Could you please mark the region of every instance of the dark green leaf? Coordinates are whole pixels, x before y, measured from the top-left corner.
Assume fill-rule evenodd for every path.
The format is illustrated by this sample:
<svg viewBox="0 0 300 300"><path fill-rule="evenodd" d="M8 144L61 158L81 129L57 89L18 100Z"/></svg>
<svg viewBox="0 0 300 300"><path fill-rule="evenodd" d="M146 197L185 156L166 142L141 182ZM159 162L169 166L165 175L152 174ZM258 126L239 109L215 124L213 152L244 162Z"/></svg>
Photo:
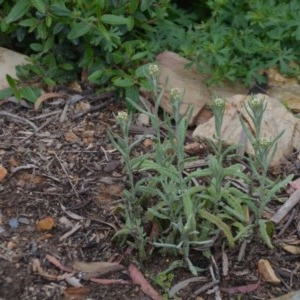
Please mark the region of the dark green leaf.
<svg viewBox="0 0 300 300"><path fill-rule="evenodd" d="M0 27L2 32L6 32L10 27L10 25L8 23L4 22L0 22Z"/></svg>
<svg viewBox="0 0 300 300"><path fill-rule="evenodd" d="M36 88L32 88L27 86L27 87L22 88L20 91L21 98L23 98L28 101L32 103L35 103L37 99L41 94L41 92L40 90Z"/></svg>
<svg viewBox="0 0 300 300"><path fill-rule="evenodd" d="M53 48L54 44L54 37L52 36L48 38L44 44L43 49L42 51L47 52Z"/></svg>
<svg viewBox="0 0 300 300"><path fill-rule="evenodd" d="M31 3L30 0L23 0L21 1L17 1L16 5L14 6L13 7L10 12L6 18L6 22L9 23L15 22L15 21L19 19L29 11Z"/></svg>
<svg viewBox="0 0 300 300"><path fill-rule="evenodd" d="M105 14L101 16L101 21L106 24L113 25L125 25L129 24L129 18L123 17L124 16L119 16L111 14Z"/></svg>
<svg viewBox="0 0 300 300"><path fill-rule="evenodd" d="M74 69L74 66L72 64L68 63L64 63L59 66L64 70L68 70L69 71Z"/></svg>
<svg viewBox="0 0 300 300"><path fill-rule="evenodd" d="M148 68L150 64L145 64L147 65L143 65L139 67L135 70L135 75L140 78L142 78L147 77L148 73Z"/></svg>
<svg viewBox="0 0 300 300"><path fill-rule="evenodd" d="M43 80L48 86L55 86L56 84L56 83L53 79L48 77L44 77Z"/></svg>
<svg viewBox="0 0 300 300"><path fill-rule="evenodd" d="M149 8L153 1L151 0L142 0L141 3L141 11L144 12L145 10L149 9Z"/></svg>
<svg viewBox="0 0 300 300"><path fill-rule="evenodd" d="M45 23L41 23L37 26L37 30L38 38L44 40L47 36L47 28Z"/></svg>
<svg viewBox="0 0 300 300"><path fill-rule="evenodd" d="M23 27L19 27L16 32L17 36L17 40L20 42L22 42L24 39L27 33L25 28Z"/></svg>
<svg viewBox="0 0 300 300"><path fill-rule="evenodd" d="M0 91L0 99L4 99L13 95L13 89L11 88L6 88L1 90Z"/></svg>
<svg viewBox="0 0 300 300"><path fill-rule="evenodd" d="M135 83L133 79L131 78L125 78L117 77L113 79L113 83L115 86L122 87L129 87L134 85Z"/></svg>
<svg viewBox="0 0 300 300"><path fill-rule="evenodd" d="M89 75L87 79L88 79L88 81L97 83L97 79L98 81L103 75L104 71L102 70L99 70L95 71Z"/></svg>
<svg viewBox="0 0 300 300"><path fill-rule="evenodd" d="M6 77L6 79L10 87L14 90L17 88L16 82L14 78L7 74Z"/></svg>
<svg viewBox="0 0 300 300"><path fill-rule="evenodd" d="M139 60L147 56L149 52L147 51L142 51L144 52L140 52L135 54L131 57L131 60Z"/></svg>
<svg viewBox="0 0 300 300"><path fill-rule="evenodd" d="M71 40L76 39L84 35L90 31L91 27L91 25L85 22L74 23L67 37Z"/></svg>
<svg viewBox="0 0 300 300"><path fill-rule="evenodd" d="M30 48L33 50L37 52L42 52L43 50L43 45L38 43L32 43L31 45L30 43Z"/></svg>
<svg viewBox="0 0 300 300"><path fill-rule="evenodd" d="M113 62L116 64L121 64L123 62L124 64L124 56L123 54L119 52L116 52L112 54Z"/></svg>
<svg viewBox="0 0 300 300"><path fill-rule="evenodd" d="M37 10L43 14L47 13L46 12L45 3L44 5L44 0L31 0L31 1L33 5Z"/></svg>
<svg viewBox="0 0 300 300"><path fill-rule="evenodd" d="M70 10L63 6L59 4L54 4L49 7L50 14L51 13L57 16L64 17L70 17L72 13L71 12Z"/></svg>
<svg viewBox="0 0 300 300"><path fill-rule="evenodd" d="M55 24L53 30L53 34L55 35L62 31L65 26L63 23L59 22Z"/></svg>
<svg viewBox="0 0 300 300"><path fill-rule="evenodd" d="M20 27L21 26L28 27L32 27L38 24L38 20L35 18L28 18L30 19L26 19L19 22Z"/></svg>
<svg viewBox="0 0 300 300"><path fill-rule="evenodd" d="M128 20L126 24L128 31L131 31L134 27L135 22L133 17L131 15L130 17L129 15Z"/></svg>
<svg viewBox="0 0 300 300"><path fill-rule="evenodd" d="M52 25L52 17L49 15L47 15L46 18L46 26L49 27Z"/></svg>
<svg viewBox="0 0 300 300"><path fill-rule="evenodd" d="M130 0L132 1L128 1L128 6L131 14L133 14L137 9L138 11L139 2L141 1L137 0Z"/></svg>
<svg viewBox="0 0 300 300"><path fill-rule="evenodd" d="M133 101L137 103L139 99L139 90L137 86L135 85L131 85L133 86L127 87L125 89L125 93L126 99L129 98Z"/></svg>

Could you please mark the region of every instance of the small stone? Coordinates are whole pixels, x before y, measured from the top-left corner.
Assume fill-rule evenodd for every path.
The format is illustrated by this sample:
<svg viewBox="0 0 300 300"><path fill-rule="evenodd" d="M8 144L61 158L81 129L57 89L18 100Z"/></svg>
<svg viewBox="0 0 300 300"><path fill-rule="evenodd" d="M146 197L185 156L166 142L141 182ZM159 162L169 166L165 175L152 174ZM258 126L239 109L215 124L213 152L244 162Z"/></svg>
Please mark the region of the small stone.
<svg viewBox="0 0 300 300"><path fill-rule="evenodd" d="M30 220L29 219L24 217L21 217L17 220L22 224L29 225L30 224Z"/></svg>
<svg viewBox="0 0 300 300"><path fill-rule="evenodd" d="M11 228L15 229L19 227L19 223L18 219L14 218L13 218L9 220L9 223L8 223Z"/></svg>

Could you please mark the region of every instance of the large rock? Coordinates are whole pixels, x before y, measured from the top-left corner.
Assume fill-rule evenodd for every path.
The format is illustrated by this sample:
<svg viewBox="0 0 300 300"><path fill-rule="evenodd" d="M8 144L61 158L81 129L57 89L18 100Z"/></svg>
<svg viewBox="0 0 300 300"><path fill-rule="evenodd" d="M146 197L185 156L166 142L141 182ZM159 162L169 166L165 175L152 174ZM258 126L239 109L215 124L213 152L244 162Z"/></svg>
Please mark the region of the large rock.
<svg viewBox="0 0 300 300"><path fill-rule="evenodd" d="M214 96L223 97L229 97L238 93L243 94L241 93L247 94L247 89L242 85L233 83L226 81L223 85L210 87L207 86L207 80L209 79L209 75L199 73L194 66L190 68L185 67L191 62L173 52L167 51L158 55L156 59L160 69L160 75L159 82L163 87L167 81L166 91L161 104L162 108L171 114L172 112L172 108L169 101L170 89L175 87L185 92L184 94L183 104L181 108L181 113L186 112L188 105L193 108L192 118L190 120L190 125L196 124L202 109Z"/></svg>
<svg viewBox="0 0 300 300"><path fill-rule="evenodd" d="M8 74L12 77L15 78L16 76L16 72L15 68L17 65L28 64L28 60L27 62L28 57L11 50L1 47L0 48L0 66L1 64L0 73L0 90L8 87L8 84L6 79L6 75Z"/></svg>
<svg viewBox="0 0 300 300"><path fill-rule="evenodd" d="M266 73L268 76L268 88L267 93L270 97L278 99L281 102L290 110L296 112L300 112L300 86L297 79L292 77L288 77L281 74L276 69L272 68L266 71Z"/></svg>
<svg viewBox="0 0 300 300"><path fill-rule="evenodd" d="M279 133L284 132L278 142L278 147L271 165L275 166L280 163L284 159L286 155L291 154L294 148L300 151L300 120L294 117L276 98L272 98L266 95L259 94L255 97L262 97L267 103L267 108L263 117L261 137L276 137ZM231 145L240 143L244 134L240 121L241 116L246 122L249 129L253 132L253 124L244 107L246 102L250 96L242 95L237 95L227 98L222 129L222 137L224 144ZM206 122L200 125L194 130L193 135L196 139L211 139L215 131L214 122L214 116ZM244 145L247 153L253 154L253 149L249 141Z"/></svg>

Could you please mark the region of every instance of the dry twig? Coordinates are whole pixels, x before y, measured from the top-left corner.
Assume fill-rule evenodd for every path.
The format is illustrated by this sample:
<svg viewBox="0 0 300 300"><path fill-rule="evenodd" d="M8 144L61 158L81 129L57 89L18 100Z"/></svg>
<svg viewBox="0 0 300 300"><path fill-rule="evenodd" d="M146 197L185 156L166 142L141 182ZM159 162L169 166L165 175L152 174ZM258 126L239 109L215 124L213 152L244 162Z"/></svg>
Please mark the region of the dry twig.
<svg viewBox="0 0 300 300"><path fill-rule="evenodd" d="M280 208L276 213L272 216L271 221L277 224L290 212L297 203L299 203L300 197L300 190L296 190L290 197Z"/></svg>
<svg viewBox="0 0 300 300"><path fill-rule="evenodd" d="M70 184L74 192L79 199L80 199L79 194L78 194L76 189L75 188L75 187L72 182L68 173L63 165L60 160L56 153L57 152L54 152L55 156L61 167L67 177Z"/></svg>
<svg viewBox="0 0 300 300"><path fill-rule="evenodd" d="M12 119L16 122L19 123L23 123L24 125L24 123L29 125L35 130L33 131L38 131L38 127L32 122L27 119L14 114L10 113L6 111L0 111L0 115L8 117Z"/></svg>

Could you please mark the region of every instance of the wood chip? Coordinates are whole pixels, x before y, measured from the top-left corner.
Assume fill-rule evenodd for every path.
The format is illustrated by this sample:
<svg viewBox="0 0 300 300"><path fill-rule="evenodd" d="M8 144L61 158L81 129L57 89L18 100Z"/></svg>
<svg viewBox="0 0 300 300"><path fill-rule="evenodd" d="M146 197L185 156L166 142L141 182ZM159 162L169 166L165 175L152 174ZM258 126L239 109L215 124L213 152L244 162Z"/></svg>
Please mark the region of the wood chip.
<svg viewBox="0 0 300 300"><path fill-rule="evenodd" d="M260 259L258 263L258 270L262 278L262 280L267 282L275 284L279 284L281 281L276 275L269 261L265 259Z"/></svg>

